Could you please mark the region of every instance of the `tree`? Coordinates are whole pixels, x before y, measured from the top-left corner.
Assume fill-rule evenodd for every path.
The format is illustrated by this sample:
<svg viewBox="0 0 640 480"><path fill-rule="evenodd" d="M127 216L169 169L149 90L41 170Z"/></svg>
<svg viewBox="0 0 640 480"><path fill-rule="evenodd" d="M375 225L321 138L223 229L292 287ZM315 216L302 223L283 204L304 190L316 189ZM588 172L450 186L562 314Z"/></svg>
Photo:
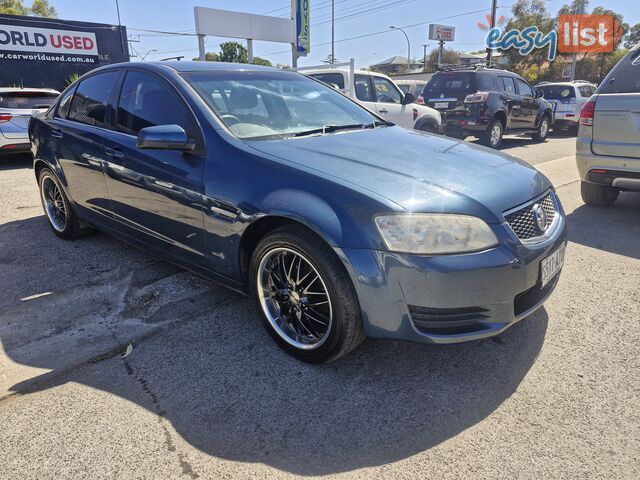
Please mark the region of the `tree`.
<svg viewBox="0 0 640 480"><path fill-rule="evenodd" d="M631 48L636 44L640 42L640 23L639 23L630 28L625 39L624 48Z"/></svg>
<svg viewBox="0 0 640 480"><path fill-rule="evenodd" d="M328 54L322 61L323 63L328 64L333 64L338 63L338 59L334 56L332 54Z"/></svg>
<svg viewBox="0 0 640 480"><path fill-rule="evenodd" d="M23 0L0 0L0 14L19 15L31 15L39 17L57 18L57 14L56 9L52 6L50 6L48 0L34 0L31 7L27 7L23 4Z"/></svg>
<svg viewBox="0 0 640 480"><path fill-rule="evenodd" d="M248 53L246 48L238 42L225 42L220 45L221 49L221 53L210 52L206 52L205 57L205 61L240 63L248 63ZM269 60L258 57L254 57L253 63L257 65L272 66L272 64ZM200 57L196 57L192 59L197 62Z"/></svg>
<svg viewBox="0 0 640 480"><path fill-rule="evenodd" d="M19 15L28 15L29 9L23 5L22 0L0 0L0 14Z"/></svg>
<svg viewBox="0 0 640 480"><path fill-rule="evenodd" d="M55 7L51 6L47 0L34 0L30 10L33 16L53 18L57 18L57 13Z"/></svg>
<svg viewBox="0 0 640 480"><path fill-rule="evenodd" d="M539 30L545 34L553 30L555 26L555 19L550 16L543 0L519 0L512 6L512 17L507 23L505 27L505 31L516 29L522 30L531 26L537 26ZM526 56L521 56L518 50L511 48L503 52L508 59L510 65L517 66L523 70L528 68L532 65L544 65L547 61L548 49L535 49Z"/></svg>
<svg viewBox="0 0 640 480"><path fill-rule="evenodd" d="M440 62L442 64L456 64L460 63L460 52L450 49L443 49L443 50ZM427 60L427 71L436 71L438 64L438 48L429 53Z"/></svg>

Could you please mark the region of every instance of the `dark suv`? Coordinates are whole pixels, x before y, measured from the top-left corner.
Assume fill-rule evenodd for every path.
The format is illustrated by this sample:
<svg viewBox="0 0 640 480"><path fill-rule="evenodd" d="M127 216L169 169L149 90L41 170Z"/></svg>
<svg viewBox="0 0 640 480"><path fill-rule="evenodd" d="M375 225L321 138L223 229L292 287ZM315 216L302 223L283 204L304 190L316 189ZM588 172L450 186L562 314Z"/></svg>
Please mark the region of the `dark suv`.
<svg viewBox="0 0 640 480"><path fill-rule="evenodd" d="M518 75L508 71L494 68L466 66L437 72L425 87L421 95L425 104L438 110L442 116L446 135L463 138L471 135L479 138L483 144L495 148L500 146L503 134L516 133L528 133L537 142L544 142L554 120L554 116L551 104L536 94L530 85Z"/></svg>

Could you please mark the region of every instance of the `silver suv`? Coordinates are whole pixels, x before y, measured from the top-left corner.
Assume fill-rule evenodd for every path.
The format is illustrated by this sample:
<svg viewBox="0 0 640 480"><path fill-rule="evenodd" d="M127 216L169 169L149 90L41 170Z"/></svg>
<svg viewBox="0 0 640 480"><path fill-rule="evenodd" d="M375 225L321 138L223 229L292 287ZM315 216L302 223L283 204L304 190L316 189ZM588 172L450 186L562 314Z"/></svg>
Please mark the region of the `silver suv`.
<svg viewBox="0 0 640 480"><path fill-rule="evenodd" d="M28 126L31 115L46 111L55 101L59 94L56 90L44 88L27 88L1 87L0 92L0 156L30 151L31 145L28 136Z"/></svg>
<svg viewBox="0 0 640 480"><path fill-rule="evenodd" d="M578 80L571 82L545 82L538 84L533 88L537 91L542 91L543 97L554 106L554 112L555 116L554 129L562 129L577 128L580 111L584 105L596 90L596 86L584 80Z"/></svg>
<svg viewBox="0 0 640 480"><path fill-rule="evenodd" d="M615 66L582 109L580 115L576 154L577 167L582 181L581 188L582 197L585 203L593 205L610 205L614 203L621 190L640 192L640 46L637 46L622 59Z"/></svg>

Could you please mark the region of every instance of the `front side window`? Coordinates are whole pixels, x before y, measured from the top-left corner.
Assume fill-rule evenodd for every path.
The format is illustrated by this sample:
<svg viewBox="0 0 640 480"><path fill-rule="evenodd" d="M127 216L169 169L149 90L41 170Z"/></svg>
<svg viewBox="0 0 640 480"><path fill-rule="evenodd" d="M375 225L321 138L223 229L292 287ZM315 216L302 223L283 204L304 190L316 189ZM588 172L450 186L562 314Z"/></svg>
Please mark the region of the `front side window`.
<svg viewBox="0 0 640 480"><path fill-rule="evenodd" d="M77 88L69 109L68 119L85 124L101 127L106 127L106 116L107 108L119 73L115 71L110 71L92 76L86 79L81 81Z"/></svg>
<svg viewBox="0 0 640 480"><path fill-rule="evenodd" d="M290 137L316 129L322 130L328 127L375 125L379 119L332 88L299 74L291 72L251 71L209 71L183 73L183 78L194 88L220 120L235 136L246 139L281 138Z"/></svg>
<svg viewBox="0 0 640 480"><path fill-rule="evenodd" d="M126 75L120 95L117 116L117 128L119 132L135 135L143 128L152 126L173 124L181 126L186 132L192 134L193 130L190 114L184 104L163 80L153 75L135 71L130 71Z"/></svg>
<svg viewBox="0 0 640 480"><path fill-rule="evenodd" d="M528 83L521 79L517 78L516 77L516 81L518 92L519 94L523 96L533 97L534 96L532 88L530 87Z"/></svg>
<svg viewBox="0 0 640 480"><path fill-rule="evenodd" d="M393 83L389 80L382 77L372 76L375 88L377 100L379 102L400 104L402 101L402 97L400 92Z"/></svg>

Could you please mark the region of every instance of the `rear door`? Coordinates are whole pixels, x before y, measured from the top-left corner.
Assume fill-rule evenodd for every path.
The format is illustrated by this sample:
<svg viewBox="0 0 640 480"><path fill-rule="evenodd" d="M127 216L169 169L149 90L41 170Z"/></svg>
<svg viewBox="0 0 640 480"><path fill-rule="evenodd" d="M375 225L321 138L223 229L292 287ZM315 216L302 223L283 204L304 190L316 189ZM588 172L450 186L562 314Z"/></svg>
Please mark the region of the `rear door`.
<svg viewBox="0 0 640 480"><path fill-rule="evenodd" d="M597 91L597 98L594 115L592 149L593 153L600 155L606 155L623 157L640 158L640 49L637 50L623 59L606 78ZM636 168L640 168L639 164Z"/></svg>
<svg viewBox="0 0 640 480"><path fill-rule="evenodd" d="M116 129L109 132L105 137L105 173L115 219L125 226L128 234L184 261L206 267L210 264L204 255L205 249L203 222L202 174L205 159L202 135L193 114L183 99L166 80L152 73L132 69L126 72L116 100ZM137 134L142 128L170 124L180 125L198 145L194 151L138 149L137 144Z"/></svg>
<svg viewBox="0 0 640 480"><path fill-rule="evenodd" d="M507 129L514 129L523 128L526 126L526 122L523 118L524 115L522 109L522 98L517 92L515 81L514 77L505 75L499 77L503 87L503 91L501 95L507 111Z"/></svg>
<svg viewBox="0 0 640 480"><path fill-rule="evenodd" d="M70 196L78 207L82 209L87 217L103 222L108 220L110 207L109 198L103 173L103 139L109 128L112 114L110 103L120 71L112 70L91 76L80 81L71 100L63 98L57 114L51 122L51 136L57 139L57 156L64 173Z"/></svg>
<svg viewBox="0 0 640 480"><path fill-rule="evenodd" d="M389 79L375 75L371 76L374 87L374 93L376 97L376 109L378 114L384 118L396 124L405 128L413 128L414 121L412 115L412 106L407 112L407 106L402 105L403 95L396 85Z"/></svg>

